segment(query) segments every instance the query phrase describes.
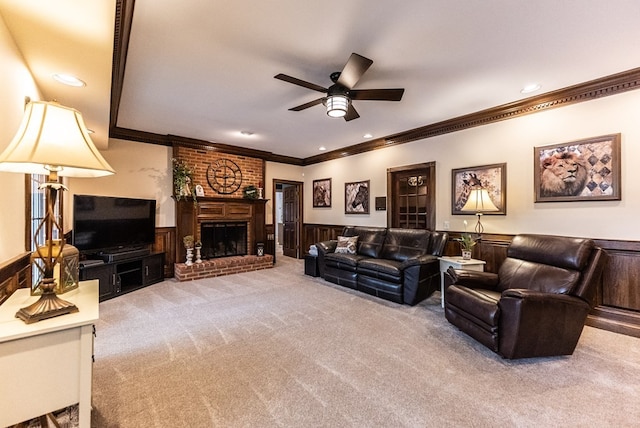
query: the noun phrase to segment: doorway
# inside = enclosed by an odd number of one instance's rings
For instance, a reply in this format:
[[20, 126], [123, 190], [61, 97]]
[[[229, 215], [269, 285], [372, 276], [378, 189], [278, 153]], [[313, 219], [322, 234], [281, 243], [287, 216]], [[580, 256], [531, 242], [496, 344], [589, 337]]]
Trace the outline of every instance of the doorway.
[[272, 216], [276, 231], [276, 249], [282, 249], [282, 254], [289, 257], [300, 258], [302, 254], [301, 247], [302, 226], [303, 212], [303, 183], [295, 181], [273, 179], [273, 216]]
[[435, 162], [432, 162], [388, 169], [387, 174], [388, 193], [390, 201], [390, 208], [388, 218], [388, 226], [393, 227], [435, 230], [435, 211], [436, 207], [435, 190]]

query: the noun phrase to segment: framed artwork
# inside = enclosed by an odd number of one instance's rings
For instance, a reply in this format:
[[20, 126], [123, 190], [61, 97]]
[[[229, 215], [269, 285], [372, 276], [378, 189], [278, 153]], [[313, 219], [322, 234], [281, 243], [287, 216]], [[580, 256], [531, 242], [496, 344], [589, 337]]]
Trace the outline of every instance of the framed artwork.
[[466, 168], [452, 169], [452, 215], [469, 215], [469, 212], [463, 212], [462, 209], [467, 201], [470, 192], [474, 187], [481, 186], [487, 190], [492, 202], [498, 209], [499, 211], [485, 212], [484, 215], [506, 215], [506, 163], [500, 163], [498, 164], [486, 165]]
[[355, 182], [345, 183], [345, 214], [369, 214], [370, 210], [369, 206], [370, 202], [370, 180]]
[[313, 207], [331, 207], [331, 178], [327, 178], [325, 179], [313, 180]]
[[621, 200], [621, 168], [620, 149], [621, 133], [607, 135], [566, 143], [538, 147], [534, 147], [534, 182], [535, 202], [586, 201], [609, 200]]

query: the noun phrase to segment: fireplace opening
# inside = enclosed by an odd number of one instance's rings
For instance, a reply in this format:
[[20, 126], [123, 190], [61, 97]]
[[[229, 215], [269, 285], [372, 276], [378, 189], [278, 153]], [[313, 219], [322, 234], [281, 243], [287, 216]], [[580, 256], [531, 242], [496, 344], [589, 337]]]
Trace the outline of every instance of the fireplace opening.
[[201, 239], [202, 243], [201, 256], [204, 259], [242, 255], [247, 255], [247, 222], [216, 222], [214, 223], [201, 223]]

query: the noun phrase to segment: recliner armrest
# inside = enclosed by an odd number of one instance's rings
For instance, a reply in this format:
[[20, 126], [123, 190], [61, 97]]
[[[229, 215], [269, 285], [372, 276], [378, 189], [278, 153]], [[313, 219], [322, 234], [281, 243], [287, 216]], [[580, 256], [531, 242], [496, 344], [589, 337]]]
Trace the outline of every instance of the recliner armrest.
[[509, 298], [520, 299], [530, 301], [541, 301], [547, 304], [551, 305], [555, 303], [568, 304], [574, 304], [582, 306], [589, 303], [579, 297], [563, 294], [559, 294], [533, 290], [527, 289], [507, 289], [502, 292], [502, 298]]
[[450, 266], [446, 273], [450, 278], [453, 284], [461, 285], [473, 289], [478, 289], [495, 290], [499, 282], [498, 274], [488, 272], [472, 271], [468, 270], [456, 269]]

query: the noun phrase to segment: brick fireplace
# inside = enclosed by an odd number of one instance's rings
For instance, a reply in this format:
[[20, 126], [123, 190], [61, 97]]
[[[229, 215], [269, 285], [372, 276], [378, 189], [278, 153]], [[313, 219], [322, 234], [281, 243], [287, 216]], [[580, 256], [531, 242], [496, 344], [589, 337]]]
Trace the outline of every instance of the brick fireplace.
[[176, 201], [176, 261], [185, 262], [186, 252], [181, 238], [187, 235], [193, 235], [196, 240], [203, 241], [202, 228], [206, 229], [214, 224], [225, 224], [229, 225], [246, 224], [246, 255], [256, 255], [257, 243], [266, 243], [265, 214], [266, 199], [225, 198], [213, 197], [198, 198], [198, 203], [188, 200]]

